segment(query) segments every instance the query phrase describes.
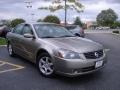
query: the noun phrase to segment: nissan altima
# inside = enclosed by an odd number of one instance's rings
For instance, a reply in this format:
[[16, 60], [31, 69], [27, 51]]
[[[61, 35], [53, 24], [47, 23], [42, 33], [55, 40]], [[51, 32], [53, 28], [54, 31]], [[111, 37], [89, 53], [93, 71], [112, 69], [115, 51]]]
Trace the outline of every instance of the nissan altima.
[[100, 69], [105, 65], [106, 61], [106, 55], [104, 49], [104, 47], [100, 44], [88, 39], [84, 38], [78, 37], [74, 35], [62, 26], [56, 24], [44, 23], [24, 23], [17, 25], [12, 31], [7, 34], [7, 36], [8, 46], [7, 44], [8, 51], [10, 56], [14, 56], [16, 54], [36, 64], [38, 68], [38, 69], [43, 76], [50, 77], [57, 73], [69, 76], [77, 76], [79, 75], [91, 73], [96, 71]]

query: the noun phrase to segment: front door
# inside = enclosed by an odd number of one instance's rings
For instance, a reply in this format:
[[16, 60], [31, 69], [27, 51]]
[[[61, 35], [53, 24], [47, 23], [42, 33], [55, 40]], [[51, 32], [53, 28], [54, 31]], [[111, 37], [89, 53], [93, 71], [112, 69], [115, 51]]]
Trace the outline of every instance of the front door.
[[36, 39], [32, 38], [28, 38], [24, 37], [24, 33], [25, 34], [30, 34], [34, 36], [34, 34], [32, 28], [29, 24], [25, 24], [23, 28], [22, 34], [23, 36], [21, 39], [21, 41], [20, 41], [22, 45], [22, 46], [21, 50], [22, 48], [24, 52], [24, 55], [27, 59], [32, 60], [33, 60], [35, 55], [35, 51], [37, 47], [35, 43], [36, 43]]
[[20, 55], [22, 54], [20, 53], [24, 53], [23, 52], [21, 48], [21, 43], [20, 42], [22, 35], [23, 24], [19, 24], [21, 25], [17, 25], [13, 31], [12, 30], [11, 42], [10, 42], [12, 45], [14, 52]]

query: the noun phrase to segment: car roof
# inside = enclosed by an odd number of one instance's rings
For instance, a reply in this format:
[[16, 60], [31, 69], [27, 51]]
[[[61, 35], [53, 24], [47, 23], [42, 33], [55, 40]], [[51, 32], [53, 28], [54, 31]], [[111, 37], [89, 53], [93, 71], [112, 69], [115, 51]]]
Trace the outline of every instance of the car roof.
[[27, 22], [25, 23], [20, 23], [23, 24], [31, 24], [29, 25], [38, 24], [46, 24], [53, 25], [57, 25], [62, 26], [59, 24], [46, 22]]
[[61, 25], [64, 26], [69, 26], [67, 27], [72, 26], [80, 26], [78, 25]]

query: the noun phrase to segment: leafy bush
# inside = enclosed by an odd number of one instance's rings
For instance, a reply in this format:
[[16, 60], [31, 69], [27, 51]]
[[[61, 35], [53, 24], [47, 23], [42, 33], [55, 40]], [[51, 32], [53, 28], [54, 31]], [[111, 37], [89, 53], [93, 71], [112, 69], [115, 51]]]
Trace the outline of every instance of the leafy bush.
[[0, 45], [6, 45], [6, 40], [4, 38], [0, 38]]
[[113, 33], [119, 34], [120, 33], [117, 29], [116, 31], [113, 31]]
[[53, 23], [60, 24], [60, 21], [58, 17], [57, 16], [50, 15], [46, 17], [45, 17], [43, 21], [46, 22], [47, 22]]

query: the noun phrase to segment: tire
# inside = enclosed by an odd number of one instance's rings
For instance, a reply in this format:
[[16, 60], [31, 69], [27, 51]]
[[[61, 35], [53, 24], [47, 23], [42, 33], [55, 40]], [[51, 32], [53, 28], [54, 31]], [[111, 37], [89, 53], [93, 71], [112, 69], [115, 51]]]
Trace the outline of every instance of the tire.
[[37, 59], [37, 65], [38, 69], [43, 76], [48, 77], [53, 77], [54, 75], [54, 66], [51, 58], [48, 53], [43, 53], [39, 55]]
[[75, 34], [76, 36], [81, 37], [80, 34], [76, 33]]
[[15, 54], [13, 50], [12, 45], [9, 43], [7, 46], [8, 51], [9, 55], [13, 57]]

